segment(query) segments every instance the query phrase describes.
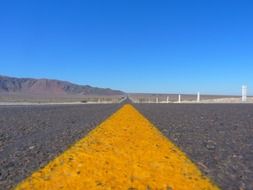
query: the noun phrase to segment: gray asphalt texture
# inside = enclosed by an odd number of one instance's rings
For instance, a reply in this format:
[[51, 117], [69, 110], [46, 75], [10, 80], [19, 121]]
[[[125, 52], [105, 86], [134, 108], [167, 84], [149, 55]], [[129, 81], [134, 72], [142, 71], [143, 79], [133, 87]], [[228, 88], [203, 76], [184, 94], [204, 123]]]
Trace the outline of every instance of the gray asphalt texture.
[[105, 105], [79, 105], [37, 106], [0, 106], [0, 190], [12, 189], [16, 184], [28, 176], [34, 171], [43, 166], [70, 146], [76, 141], [84, 136], [95, 127], [119, 108], [120, 104], [109, 104]]
[[222, 190], [253, 190], [253, 105], [245, 104], [135, 104], [134, 106], [143, 114], [166, 136], [171, 140], [192, 159], [192, 161], [196, 163], [203, 173], [210, 177]]
[[[199, 168], [224, 190], [253, 190], [253, 105], [243, 104], [144, 104], [134, 104], [134, 106], [150, 120], [165, 135], [183, 150], [199, 167]], [[0, 190], [10, 189], [23, 179], [28, 176], [34, 171], [43, 166], [70, 146], [76, 141], [84, 136], [110, 115], [118, 109], [121, 105], [117, 104], [109, 104], [107, 105], [86, 105], [30, 106], [0, 106]]]

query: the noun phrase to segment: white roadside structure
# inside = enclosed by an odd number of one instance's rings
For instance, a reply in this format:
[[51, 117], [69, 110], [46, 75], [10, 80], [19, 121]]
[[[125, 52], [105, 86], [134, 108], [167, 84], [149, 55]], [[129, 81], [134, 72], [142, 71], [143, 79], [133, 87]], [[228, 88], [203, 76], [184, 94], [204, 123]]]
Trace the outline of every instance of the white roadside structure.
[[198, 92], [197, 95], [197, 101], [199, 104], [200, 100], [200, 92]]
[[247, 86], [246, 85], [242, 85], [242, 102], [246, 102], [247, 100]]
[[169, 103], [169, 96], [167, 96], [166, 103]]
[[181, 94], [179, 94], [178, 97], [178, 103], [181, 103]]

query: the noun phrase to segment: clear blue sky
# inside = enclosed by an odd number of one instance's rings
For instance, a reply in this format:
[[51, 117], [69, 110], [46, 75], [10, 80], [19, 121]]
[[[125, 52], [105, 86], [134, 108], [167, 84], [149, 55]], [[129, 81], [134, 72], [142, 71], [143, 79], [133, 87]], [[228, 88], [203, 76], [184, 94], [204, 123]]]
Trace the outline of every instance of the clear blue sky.
[[118, 89], [128, 92], [173, 92], [190, 93], [198, 91], [203, 93], [222, 94], [239, 94], [241, 84], [246, 84], [253, 89], [253, 1], [239, 0], [235, 1], [231, 0], [226, 1], [218, 0], [152, 0], [105, 0], [98, 1], [94, 0], [71, 0], [67, 1], [63, 0], [0, 0], [0, 74], [20, 77], [51, 78], [71, 81], [75, 83]]

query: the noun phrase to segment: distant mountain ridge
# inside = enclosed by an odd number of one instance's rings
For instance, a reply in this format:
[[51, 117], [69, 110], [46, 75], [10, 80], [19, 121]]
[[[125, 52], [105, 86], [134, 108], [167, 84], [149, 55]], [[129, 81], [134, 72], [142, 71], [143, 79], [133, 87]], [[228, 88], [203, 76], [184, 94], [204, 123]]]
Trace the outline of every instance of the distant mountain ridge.
[[113, 90], [109, 88], [102, 88], [94, 87], [87, 85], [80, 85], [65, 81], [48, 79], [21, 78], [2, 76], [0, 74], [0, 93], [2, 93], [7, 94], [5, 93], [18, 94], [41, 95], [41, 96], [45, 95], [60, 96], [75, 96], [94, 95], [99, 96], [106, 95], [122, 95], [125, 93], [124, 92], [117, 90]]

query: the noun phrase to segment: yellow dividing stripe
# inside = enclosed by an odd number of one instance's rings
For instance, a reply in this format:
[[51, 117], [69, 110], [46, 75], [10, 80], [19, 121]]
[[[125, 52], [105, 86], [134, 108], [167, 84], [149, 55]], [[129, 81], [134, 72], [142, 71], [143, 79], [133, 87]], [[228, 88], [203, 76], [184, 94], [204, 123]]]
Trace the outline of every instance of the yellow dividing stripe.
[[146, 119], [131, 105], [125, 105], [86, 136], [56, 158], [43, 168], [37, 171], [18, 185], [16, 189], [48, 190], [67, 189], [93, 190], [98, 189], [109, 190], [113, 189], [118, 190], [197, 190], [218, 190], [218, 187], [213, 184], [207, 177], [203, 176], [197, 167], [188, 159], [186, 155], [182, 152], [171, 142], [165, 137]]

